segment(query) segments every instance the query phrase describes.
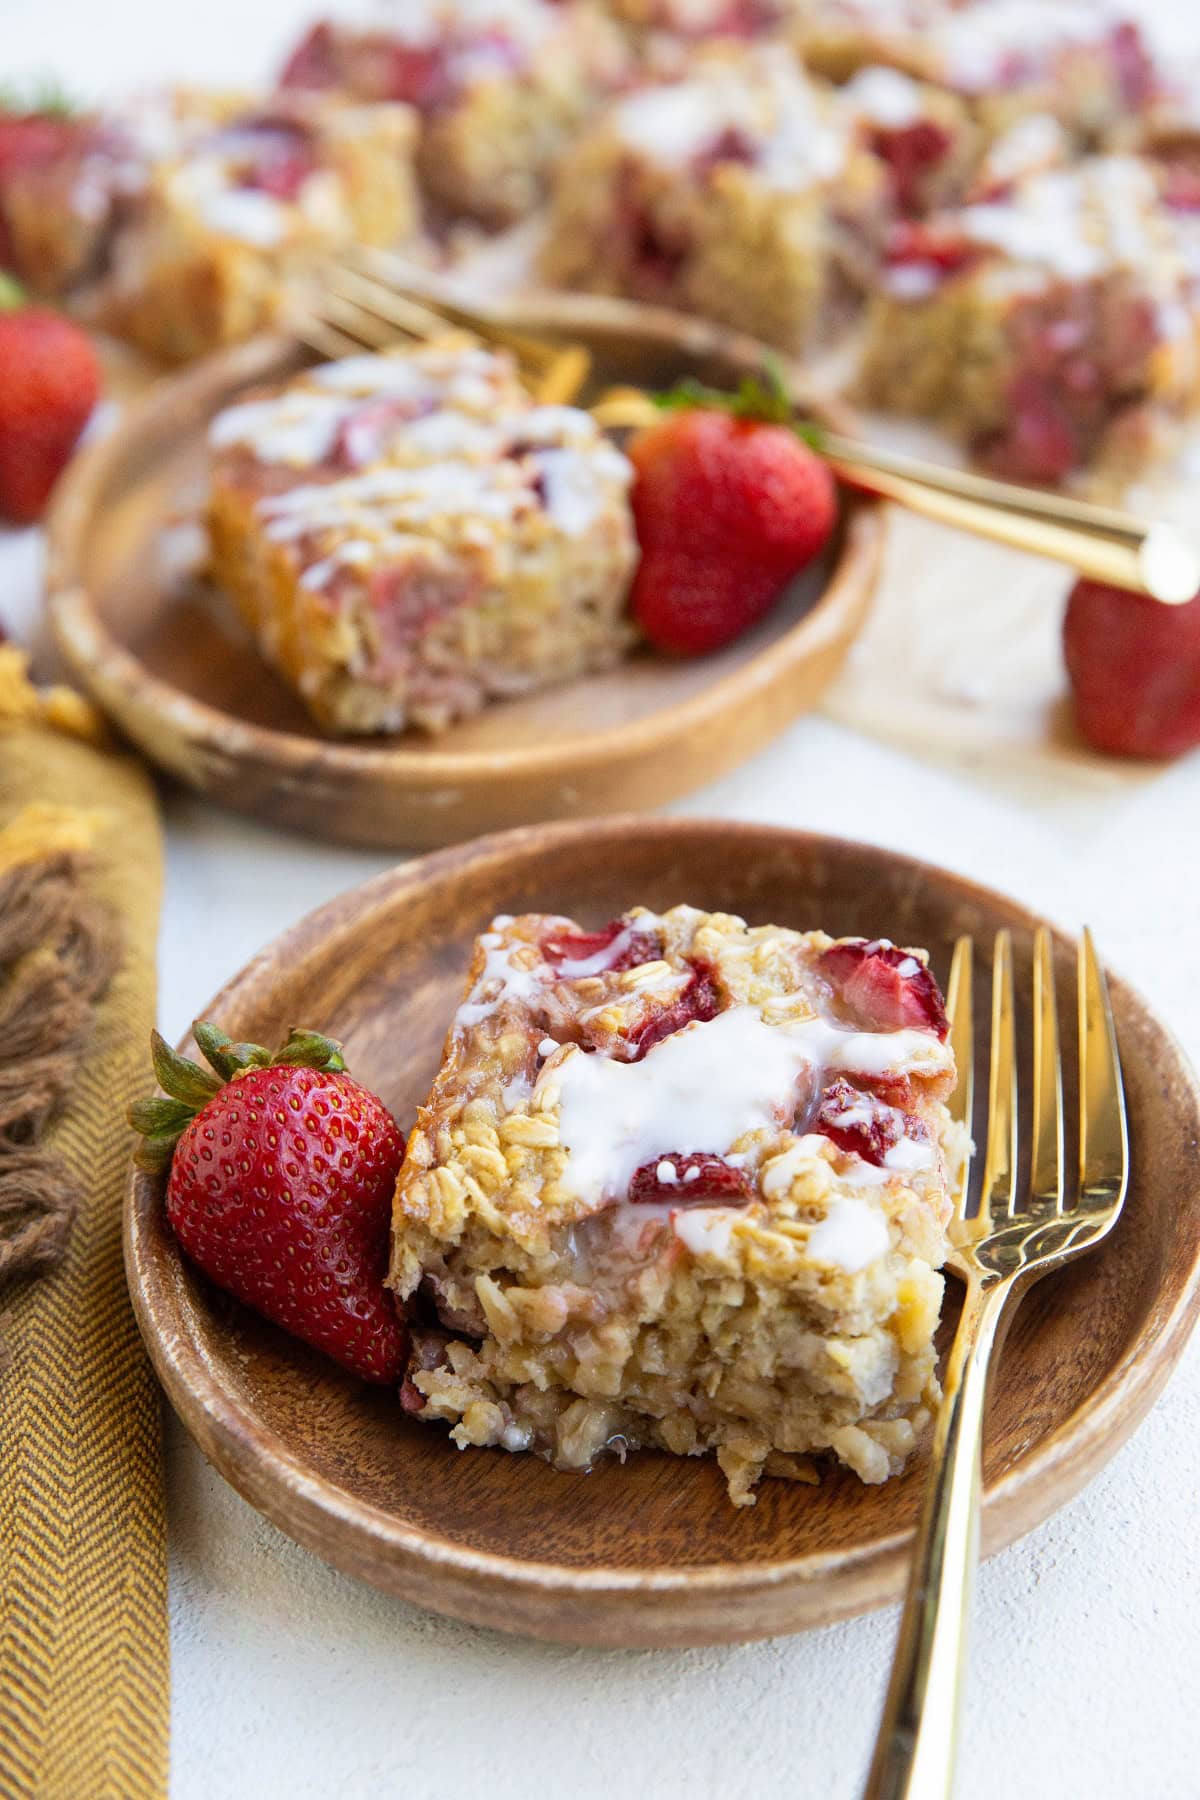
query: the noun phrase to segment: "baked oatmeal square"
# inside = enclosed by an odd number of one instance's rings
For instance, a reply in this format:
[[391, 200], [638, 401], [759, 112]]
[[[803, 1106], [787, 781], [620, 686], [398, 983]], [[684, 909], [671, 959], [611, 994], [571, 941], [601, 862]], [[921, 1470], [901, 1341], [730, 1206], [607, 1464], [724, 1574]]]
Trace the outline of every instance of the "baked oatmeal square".
[[1198, 382], [1197, 283], [1200, 276], [1200, 235], [1194, 210], [1173, 203], [1168, 170], [1146, 159], [1112, 156], [1034, 174], [981, 202], [894, 229], [869, 318], [861, 391], [870, 402], [942, 421], [994, 472], [1019, 480], [1056, 483], [1084, 469], [1115, 482], [1135, 473], [1161, 448], [1172, 423], [1195, 403]]
[[86, 284], [97, 320], [166, 361], [188, 359], [249, 335], [277, 319], [290, 281], [317, 255], [349, 243], [393, 244], [411, 236], [419, 225], [413, 171], [415, 117], [404, 107], [352, 105], [336, 100], [294, 95], [265, 102], [243, 94], [182, 89], [134, 102], [119, 113], [78, 120], [0, 182], [0, 254], [38, 289], [60, 295]]
[[784, 44], [759, 44], [741, 52], [722, 45], [697, 52], [684, 80], [641, 90], [616, 103], [584, 135], [559, 169], [543, 261], [544, 275], [562, 285], [612, 293], [703, 314], [789, 350], [799, 350], [825, 335], [868, 276], [888, 206], [888, 183], [882, 164], [861, 145], [855, 122], [830, 89], [811, 83]]
[[1024, 117], [1047, 114], [1065, 127], [1078, 145], [1094, 147], [1127, 137], [1130, 122], [1152, 105], [1163, 79], [1132, 12], [1087, 0], [831, 0], [803, 0], [794, 38], [810, 67], [839, 81], [872, 64], [886, 64], [957, 95], [991, 136]]
[[321, 724], [337, 732], [398, 732], [411, 725], [435, 732], [494, 698], [522, 693], [615, 663], [631, 642], [625, 602], [637, 551], [628, 497], [631, 467], [585, 411], [534, 404], [508, 355], [452, 336], [424, 347], [325, 364], [226, 410], [211, 426], [212, 474], [208, 518], [212, 574], [238, 605], [267, 660], [283, 673]]
[[428, 196], [452, 216], [465, 216], [495, 227], [524, 217], [541, 199], [552, 168], [569, 139], [598, 100], [628, 78], [629, 49], [618, 27], [585, 0], [403, 0], [403, 5], [381, 6], [367, 24], [323, 21], [313, 26], [288, 59], [281, 78], [285, 88], [340, 90], [370, 101], [400, 101], [413, 107], [421, 119], [417, 169]]
[[747, 923], [680, 905], [660, 917], [638, 906], [596, 933], [556, 916], [498, 917], [475, 944], [466, 991], [397, 1182], [390, 1281], [414, 1316], [412, 1361], [401, 1400], [422, 1419], [449, 1421], [456, 1444], [534, 1450], [563, 1468], [585, 1468], [602, 1453], [651, 1446], [687, 1455], [716, 1453], [736, 1504], [748, 1504], [763, 1473], [815, 1480], [812, 1456], [831, 1455], [871, 1482], [901, 1469], [937, 1400], [935, 1344], [952, 1179], [965, 1145], [944, 1104], [955, 1077], [942, 1001], [921, 951]]

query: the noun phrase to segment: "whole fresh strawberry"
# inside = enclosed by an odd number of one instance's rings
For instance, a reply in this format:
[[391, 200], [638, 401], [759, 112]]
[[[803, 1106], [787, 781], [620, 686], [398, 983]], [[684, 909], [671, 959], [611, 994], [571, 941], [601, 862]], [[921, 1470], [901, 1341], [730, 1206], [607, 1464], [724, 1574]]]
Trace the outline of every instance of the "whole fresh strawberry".
[[392, 1383], [401, 1380], [408, 1339], [384, 1280], [392, 1197], [404, 1150], [403, 1135], [379, 1098], [349, 1078], [336, 1041], [296, 1029], [279, 1052], [232, 1040], [210, 1023], [197, 1022], [192, 1032], [212, 1072], [176, 1054], [156, 1032], [152, 1038], [155, 1073], [167, 1097], [137, 1103], [129, 1120], [145, 1139], [135, 1159], [143, 1169], [168, 1169], [166, 1212], [182, 1248], [216, 1284], [369, 1382]]
[[0, 276], [0, 517], [24, 525], [40, 518], [53, 487], [95, 407], [100, 391], [100, 367], [89, 339], [76, 325], [53, 311], [25, 305], [16, 284]]
[[690, 385], [663, 399], [669, 410], [663, 420], [638, 433], [627, 446], [636, 473], [632, 503], [641, 555], [630, 598], [634, 617], [652, 646], [683, 657], [704, 654], [726, 645], [764, 616], [790, 581], [824, 548], [836, 521], [835, 483], [828, 467], [790, 423], [791, 405], [779, 389], [751, 380], [733, 397]]
[[1170, 606], [1131, 591], [1081, 579], [1071, 593], [1064, 623], [1064, 648], [1079, 731], [1092, 746], [1110, 753], [1149, 758], [1171, 757], [1200, 745], [1200, 595], [1182, 605]]

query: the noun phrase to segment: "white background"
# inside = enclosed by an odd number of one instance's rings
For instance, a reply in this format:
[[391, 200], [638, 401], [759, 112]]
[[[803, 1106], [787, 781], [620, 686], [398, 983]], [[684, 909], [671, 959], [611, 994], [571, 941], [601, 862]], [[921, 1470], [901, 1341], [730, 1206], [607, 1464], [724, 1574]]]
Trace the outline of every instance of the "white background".
[[[175, 1798], [375, 1795], [608, 1800], [617, 1792], [789, 1800], [855, 1795], [868, 1757], [895, 1629], [892, 1613], [753, 1647], [673, 1653], [599, 1653], [526, 1644], [421, 1613], [340, 1577], [283, 1538], [236, 1497], [172, 1423], [169, 1458], [173, 1687], [172, 1792]], [[1072, 927], [1089, 918], [1108, 957], [1157, 1004], [1194, 1055], [1200, 1048], [1200, 972], [1195, 951], [1195, 896], [1200, 883], [1200, 759], [1133, 773], [1064, 753], [1030, 749], [1029, 692], [1054, 698], [1057, 577], [990, 551], [963, 576], [961, 637], [923, 634], [923, 595], [956, 583], [962, 544], [901, 524], [877, 623], [822, 716], [801, 721], [752, 765], [677, 810], [775, 821], [864, 838], [930, 858], [1007, 889]], [[1195, 1716], [1200, 1646], [1196, 1495], [1200, 1488], [1200, 1351], [1194, 1346], [1150, 1420], [1079, 1500], [981, 1571], [959, 1792], [976, 1800], [1194, 1800], [1200, 1793]], [[176, 1038], [222, 981], [270, 936], [320, 902], [394, 859], [335, 850], [267, 831], [177, 794], [166, 796], [170, 870], [161, 944], [161, 1025]], [[306, 13], [288, 0], [0, 0], [0, 78], [55, 71], [76, 91], [108, 95], [159, 78], [247, 80], [266, 73]], [[903, 729], [875, 707], [881, 669], [903, 688], [906, 646], [916, 669], [975, 659], [982, 643], [999, 677], [958, 681], [950, 713], [934, 677], [916, 717], [943, 703], [941, 732]], [[35, 533], [0, 535], [0, 622], [27, 627], [35, 602], [39, 548]], [[1200, 37], [1191, 7], [1153, 7], [1177, 43]]]

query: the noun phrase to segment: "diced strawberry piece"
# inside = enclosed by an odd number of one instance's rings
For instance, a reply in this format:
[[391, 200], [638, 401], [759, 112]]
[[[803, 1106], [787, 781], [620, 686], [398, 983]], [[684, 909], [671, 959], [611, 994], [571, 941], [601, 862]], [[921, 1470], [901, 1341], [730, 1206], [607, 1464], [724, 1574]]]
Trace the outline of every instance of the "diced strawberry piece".
[[708, 1153], [671, 1154], [643, 1164], [632, 1177], [628, 1197], [632, 1204], [669, 1204], [674, 1206], [711, 1205], [734, 1206], [745, 1205], [752, 1199], [754, 1190], [747, 1175], [718, 1156]]
[[49, 114], [5, 114], [0, 108], [0, 179], [11, 173], [45, 165], [77, 150], [90, 126], [86, 120]]
[[911, 1028], [930, 1030], [944, 1041], [950, 1029], [941, 995], [931, 972], [917, 957], [883, 940], [856, 939], [836, 943], [820, 956], [820, 969], [834, 985], [839, 1000], [851, 1017], [867, 1030], [882, 1031]]
[[423, 112], [432, 111], [450, 97], [451, 88], [443, 49], [436, 46], [424, 47], [395, 43], [389, 45], [386, 52], [386, 71], [383, 81], [384, 98], [410, 104]]
[[893, 129], [880, 128], [872, 134], [872, 147], [889, 168], [895, 202], [905, 211], [915, 211], [922, 203], [921, 183], [926, 174], [944, 158], [951, 144], [950, 132], [934, 121], [918, 119], [911, 124]]
[[1147, 49], [1137, 24], [1132, 21], [1122, 21], [1115, 26], [1110, 37], [1110, 47], [1122, 100], [1128, 109], [1142, 108], [1154, 98], [1159, 85], [1154, 62]]
[[443, 572], [417, 557], [382, 566], [369, 579], [367, 594], [379, 640], [375, 661], [375, 672], [384, 672], [398, 658], [402, 664], [429, 627], [447, 614], [471, 602], [482, 583], [481, 574], [456, 571]]
[[877, 1095], [854, 1086], [843, 1077], [837, 1077], [822, 1093], [811, 1127], [813, 1131], [828, 1137], [840, 1150], [858, 1155], [876, 1166], [883, 1166], [888, 1153], [906, 1136], [919, 1141], [928, 1141], [928, 1132], [922, 1121], [881, 1100]]
[[885, 260], [890, 266], [925, 265], [944, 275], [960, 273], [978, 261], [981, 254], [979, 247], [946, 227], [918, 221], [898, 221], [888, 231], [885, 247]]
[[337, 41], [334, 29], [329, 22], [317, 22], [305, 35], [287, 60], [280, 78], [280, 85], [286, 88], [321, 89], [338, 85], [340, 73], [337, 51]]
[[434, 398], [413, 399], [394, 396], [377, 396], [356, 408], [343, 420], [336, 433], [331, 458], [340, 467], [359, 470], [377, 459], [400, 426], [427, 415], [437, 408]]
[[1178, 211], [1192, 212], [1200, 211], [1200, 166], [1181, 160], [1173, 160], [1167, 163], [1163, 192], [1163, 199], [1166, 206]]
[[[631, 928], [624, 919], [617, 918], [596, 933], [565, 932], [543, 939], [541, 948], [544, 959], [567, 979], [578, 978], [578, 969], [572, 974], [569, 965], [588, 964], [588, 973], [616, 973], [659, 959], [662, 952], [661, 940], [656, 932]], [[613, 955], [605, 958], [604, 953], [611, 950]]]
[[654, 1045], [695, 1021], [706, 1022], [714, 1018], [722, 1009], [722, 1001], [713, 970], [706, 964], [697, 961], [692, 963], [693, 975], [688, 985], [676, 1000], [653, 1013], [630, 1033], [628, 1040], [635, 1049], [630, 1061], [640, 1061]]
[[702, 150], [692, 160], [691, 167], [698, 178], [703, 179], [723, 164], [737, 163], [746, 166], [754, 166], [759, 160], [759, 147], [747, 132], [736, 126], [727, 126]]
[[240, 150], [247, 143], [250, 147], [239, 172], [238, 185], [244, 189], [262, 192], [279, 201], [290, 204], [295, 202], [304, 183], [317, 167], [310, 132], [302, 125], [286, 118], [263, 116], [238, 122], [229, 129]]
[[1055, 483], [1081, 463], [1083, 450], [1076, 427], [1059, 395], [1045, 376], [1031, 371], [1016, 376], [1009, 385], [1007, 395], [1011, 421], [1007, 430], [975, 446], [981, 459], [996, 473], [1015, 480]]
[[1083, 579], [1072, 590], [1064, 624], [1064, 647], [1079, 729], [1090, 744], [1109, 753], [1155, 758], [1178, 755], [1200, 744], [1200, 595], [1181, 606], [1166, 606], [1148, 597]]

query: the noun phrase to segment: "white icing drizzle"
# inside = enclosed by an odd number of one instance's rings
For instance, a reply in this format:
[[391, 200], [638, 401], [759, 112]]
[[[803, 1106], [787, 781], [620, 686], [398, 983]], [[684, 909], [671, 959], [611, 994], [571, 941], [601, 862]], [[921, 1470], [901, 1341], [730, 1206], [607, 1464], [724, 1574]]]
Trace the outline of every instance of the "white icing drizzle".
[[831, 1201], [827, 1214], [812, 1230], [807, 1240], [807, 1254], [813, 1261], [837, 1267], [848, 1273], [856, 1273], [887, 1252], [890, 1244], [888, 1225], [880, 1210], [868, 1202], [851, 1196], [838, 1196]]
[[922, 113], [920, 89], [914, 80], [898, 71], [880, 66], [866, 68], [858, 72], [844, 88], [843, 93], [850, 106], [872, 122], [886, 129], [900, 129], [918, 122]]
[[671, 1215], [671, 1227], [674, 1234], [695, 1256], [710, 1255], [723, 1258], [729, 1252], [733, 1230], [741, 1215], [739, 1208], [696, 1208], [674, 1210]]
[[833, 177], [846, 161], [848, 142], [846, 128], [832, 119], [796, 63], [781, 45], [769, 45], [729, 66], [716, 62], [699, 68], [691, 80], [637, 92], [621, 103], [613, 114], [617, 132], [632, 148], [666, 166], [682, 167], [701, 154], [726, 131], [741, 133], [756, 147], [756, 169], [765, 182], [783, 188], [801, 186]]
[[329, 454], [350, 408], [342, 397], [297, 387], [270, 398], [242, 403], [219, 413], [209, 428], [209, 443], [215, 450], [243, 444], [263, 461], [315, 465]]
[[949, 11], [939, 22], [937, 41], [947, 81], [970, 93], [984, 90], [1001, 80], [1007, 60], [1015, 54], [1027, 63], [1047, 65], [1058, 51], [1070, 45], [1099, 44], [1112, 29], [1114, 19], [1104, 6], [1085, 0], [993, 0], [964, 12]]
[[640, 1063], [624, 1063], [569, 1047], [552, 1072], [559, 1091], [559, 1135], [569, 1154], [563, 1182], [591, 1208], [625, 1195], [636, 1168], [656, 1158], [695, 1151], [724, 1154], [743, 1133], [766, 1128], [777, 1130], [791, 1120], [799, 1076], [811, 1067], [829, 1066], [864, 1075], [902, 1074], [922, 1065], [931, 1070], [947, 1067], [948, 1054], [932, 1033], [911, 1029], [885, 1033], [853, 1032], [818, 1018], [769, 1026], [754, 1006], [729, 1007], [707, 1023], [693, 1023], [654, 1046]]
[[192, 207], [209, 229], [264, 249], [274, 248], [285, 241], [291, 228], [289, 208], [276, 198], [259, 190], [231, 186], [226, 165], [216, 156], [198, 156], [180, 165], [172, 174], [169, 184], [175, 199], [181, 204]]
[[494, 1014], [503, 1002], [527, 1002], [544, 989], [549, 972], [543, 963], [529, 970], [511, 962], [512, 953], [519, 948], [531, 948], [519, 943], [506, 943], [497, 933], [487, 933], [478, 940], [485, 952], [485, 965], [468, 998], [454, 1014], [454, 1028], [459, 1029], [471, 1028]]
[[1153, 170], [1131, 157], [1095, 157], [1072, 169], [1043, 171], [1028, 178], [1009, 199], [965, 207], [958, 220], [967, 238], [1000, 249], [1018, 263], [1039, 265], [1069, 280], [1085, 280], [1114, 267], [1130, 267], [1150, 280], [1162, 255], [1161, 224], [1157, 217], [1157, 189]]
[[565, 959], [556, 963], [556, 972], [561, 979], [574, 980], [590, 977], [608, 970], [628, 948], [634, 934], [634, 927], [626, 927], [614, 937], [612, 941], [587, 957], [575, 959]]

